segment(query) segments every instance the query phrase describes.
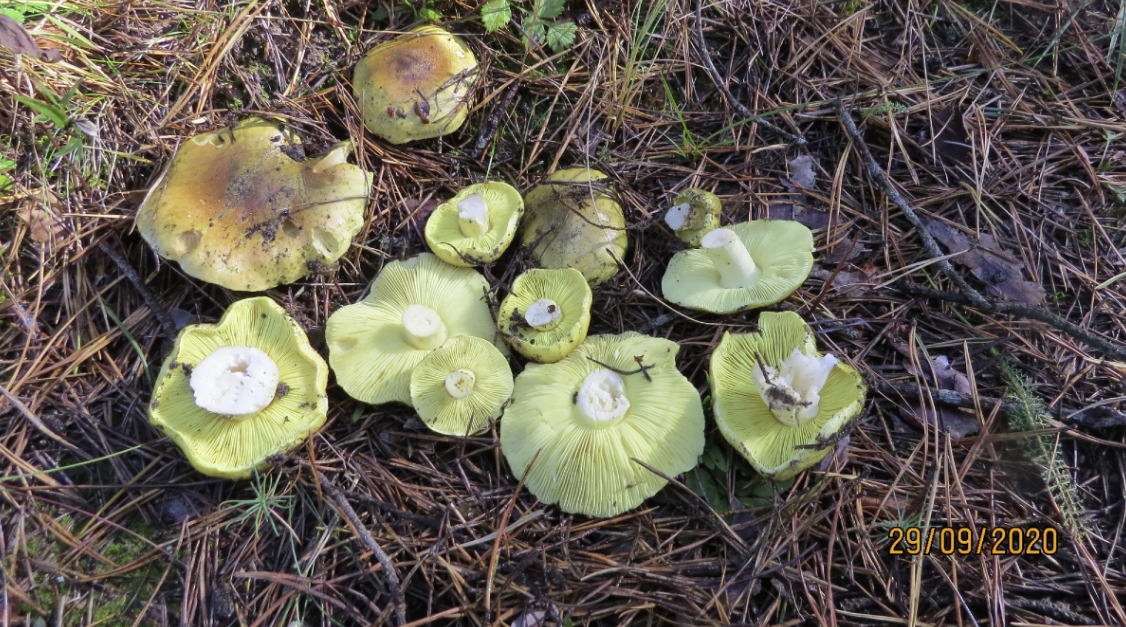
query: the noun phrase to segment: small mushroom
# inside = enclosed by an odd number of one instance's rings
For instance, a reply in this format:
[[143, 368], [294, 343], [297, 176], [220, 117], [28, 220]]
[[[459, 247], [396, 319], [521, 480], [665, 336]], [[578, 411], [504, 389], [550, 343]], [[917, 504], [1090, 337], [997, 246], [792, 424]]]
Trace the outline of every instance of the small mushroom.
[[256, 297], [232, 303], [217, 324], [190, 325], [181, 330], [157, 380], [149, 410], [150, 422], [168, 436], [183, 452], [193, 466], [204, 475], [233, 479], [246, 478], [263, 465], [269, 456], [295, 448], [326, 421], [328, 366], [311, 346], [302, 328], [268, 297]]
[[475, 337], [464, 336], [452, 338], [426, 356], [413, 371], [410, 378], [410, 390], [412, 403], [424, 423], [433, 431], [447, 435], [464, 436], [475, 434], [487, 429], [491, 421], [499, 417], [513, 390], [513, 376], [506, 358], [491, 342]]
[[704, 417], [700, 397], [694, 386], [676, 369], [675, 359], [680, 346], [668, 340], [628, 332], [620, 335], [593, 335], [561, 361], [553, 364], [531, 364], [516, 378], [513, 401], [505, 411], [500, 428], [501, 448], [514, 474], [544, 503], [558, 503], [563, 512], [610, 518], [633, 508], [665, 486], [666, 480], [635, 461], [639, 461], [670, 477], [693, 469], [704, 448]]
[[817, 352], [813, 333], [801, 318], [793, 312], [763, 312], [759, 319], [759, 331], [746, 334], [726, 333], [710, 359], [710, 377], [714, 416], [721, 432], [731, 445], [744, 456], [759, 473], [776, 480], [785, 480], [816, 464], [832, 449], [833, 438], [863, 407], [867, 387], [858, 372], [832, 355], [822, 355]]
[[797, 290], [810, 274], [813, 262], [813, 241], [811, 231], [799, 222], [782, 220], [761, 220], [735, 224], [710, 231], [700, 239], [700, 248], [684, 250], [673, 256], [662, 279], [662, 292], [669, 301], [693, 309], [724, 314], [762, 307], [779, 302]]
[[583, 275], [575, 269], [552, 270], [534, 269], [522, 274], [514, 281], [511, 292], [501, 303], [497, 322], [501, 335], [515, 350], [529, 359], [543, 363], [557, 362], [568, 354], [585, 339], [589, 327], [592, 292]]
[[464, 335], [484, 338], [494, 343], [505, 353], [507, 349], [499, 338], [489, 308], [484, 299], [488, 284], [484, 277], [472, 269], [450, 266], [428, 252], [405, 260], [388, 263], [373, 282], [369, 293], [361, 302], [341, 308], [329, 317], [326, 327], [329, 361], [342, 388], [353, 398], [369, 404], [378, 404], [395, 401], [411, 403], [410, 381], [412, 372], [429, 352], [443, 345], [450, 338]]
[[459, 38], [437, 26], [422, 26], [373, 48], [356, 66], [353, 78], [354, 95], [361, 107], [365, 125], [374, 134], [394, 144], [435, 137], [456, 131], [466, 119], [471, 85], [477, 74], [478, 63], [472, 51]]
[[619, 268], [619, 261], [627, 250], [628, 240], [622, 208], [608, 192], [607, 176], [599, 171], [582, 168], [558, 170], [525, 196], [526, 213], [522, 244], [532, 247], [533, 258], [540, 267], [550, 269], [573, 268], [581, 272], [591, 285], [597, 285], [614, 276]]
[[722, 206], [718, 198], [711, 192], [699, 189], [685, 189], [675, 198], [674, 205], [665, 213], [665, 222], [681, 240], [693, 246], [698, 246], [702, 237], [719, 226]]
[[513, 239], [524, 210], [523, 200], [516, 189], [504, 182], [490, 182], [470, 186], [462, 190], [449, 201], [438, 206], [429, 217], [425, 229], [425, 238], [432, 252], [444, 261], [453, 265], [465, 267], [491, 264], [503, 254]]
[[322, 157], [294, 159], [300, 152], [301, 142], [294, 134], [265, 119], [251, 118], [234, 127], [192, 137], [180, 145], [167, 172], [154, 186], [138, 210], [136, 222], [139, 233], [160, 256], [178, 262], [187, 275], [234, 290], [259, 291], [290, 283], [340, 258], [348, 249], [351, 239], [361, 228], [371, 182], [370, 174], [346, 161], [352, 149], [350, 142], [341, 142]]

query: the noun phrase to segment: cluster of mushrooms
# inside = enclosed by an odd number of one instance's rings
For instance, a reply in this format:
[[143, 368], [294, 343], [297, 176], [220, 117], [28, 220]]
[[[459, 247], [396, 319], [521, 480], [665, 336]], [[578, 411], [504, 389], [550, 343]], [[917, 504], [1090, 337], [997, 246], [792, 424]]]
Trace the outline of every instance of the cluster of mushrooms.
[[[705, 445], [705, 418], [700, 393], [676, 367], [677, 343], [632, 332], [588, 336], [593, 286], [614, 276], [629, 244], [624, 215], [605, 173], [579, 168], [557, 171], [524, 196], [503, 181], [470, 185], [433, 211], [424, 228], [430, 252], [385, 265], [362, 300], [331, 313], [325, 330], [329, 361], [340, 386], [350, 397], [368, 404], [399, 402], [411, 405], [430, 429], [450, 436], [470, 436], [499, 423], [501, 448], [514, 474], [541, 500], [568, 512], [608, 518], [634, 508], [676, 476], [693, 468]], [[176, 261], [188, 275], [237, 291], [260, 291], [289, 283], [339, 260], [363, 225], [372, 176], [346, 160], [353, 147], [344, 141], [320, 157], [304, 157], [298, 137], [271, 121], [255, 118], [186, 140], [138, 210], [137, 229], [160, 256]], [[246, 478], [270, 456], [297, 447], [326, 422], [328, 367], [296, 321], [270, 299], [261, 296], [235, 302], [216, 324], [190, 325], [181, 331], [161, 371], [150, 404], [150, 418], [204, 475]], [[763, 475], [782, 480], [817, 463], [828, 451], [821, 445], [861, 410], [866, 387], [856, 371], [833, 356], [818, 353], [811, 329], [794, 312], [766, 313], [753, 334], [726, 334], [711, 357], [710, 382], [714, 418], [726, 439]], [[720, 227], [721, 203], [711, 192], [693, 189], [680, 192], [664, 220], [689, 247], [672, 257], [661, 285], [665, 298], [686, 308], [728, 314], [777, 303], [798, 289], [812, 269], [813, 236], [805, 226], [793, 221], [754, 221]], [[395, 144], [453, 132], [465, 121], [470, 80], [478, 66], [470, 48], [441, 28], [426, 26], [377, 47], [355, 68], [354, 89], [369, 131]], [[474, 267], [494, 263], [512, 243], [519, 229], [537, 267], [517, 277], [496, 312], [488, 305], [489, 284]], [[514, 379], [508, 357], [511, 349], [532, 362]]]

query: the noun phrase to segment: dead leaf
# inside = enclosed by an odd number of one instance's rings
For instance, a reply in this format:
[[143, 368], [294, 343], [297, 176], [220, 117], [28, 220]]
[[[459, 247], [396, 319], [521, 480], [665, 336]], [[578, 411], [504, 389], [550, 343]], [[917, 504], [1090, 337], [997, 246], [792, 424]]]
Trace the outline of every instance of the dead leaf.
[[790, 175], [789, 181], [785, 181], [787, 187], [792, 191], [797, 187], [812, 189], [816, 181], [816, 163], [812, 157], [808, 155], [800, 155], [787, 162]]
[[512, 623], [512, 627], [542, 627], [546, 619], [546, 611], [542, 610], [533, 610], [522, 614]]
[[863, 248], [857, 240], [846, 235], [836, 243], [824, 254], [818, 257], [820, 262], [830, 265], [835, 265], [855, 258], [861, 254]]
[[830, 222], [828, 212], [812, 209], [799, 203], [775, 203], [768, 206], [769, 219], [790, 220], [797, 221], [811, 229], [826, 228]]
[[971, 155], [971, 149], [968, 143], [968, 135], [962, 117], [962, 112], [953, 107], [937, 112], [935, 119], [935, 126], [937, 133], [935, 140], [936, 151], [943, 158], [955, 161], [964, 161]]
[[15, 54], [20, 54], [32, 57], [47, 62], [57, 62], [62, 59], [59, 51], [51, 48], [45, 49], [40, 48], [35, 40], [21, 24], [11, 17], [4, 15], [0, 15], [0, 46], [9, 50]]
[[1046, 294], [1044, 288], [1036, 282], [1025, 280], [1023, 273], [1023, 264], [1002, 248], [991, 234], [983, 234], [980, 239], [974, 238], [947, 224], [936, 220], [927, 220], [927, 227], [932, 236], [956, 256], [955, 262], [970, 269], [973, 275], [987, 285], [987, 292], [996, 297], [1015, 302], [1037, 305], [1042, 303]]
[[872, 291], [870, 283], [870, 276], [862, 271], [856, 271], [842, 270], [833, 277], [835, 269], [818, 266], [811, 271], [810, 276], [827, 281], [832, 278], [832, 287], [826, 289], [833, 289], [836, 294], [853, 297], [860, 297], [866, 295]]
[[909, 405], [901, 408], [911, 417], [921, 424], [924, 420], [937, 428], [944, 433], [948, 433], [952, 439], [961, 439], [980, 432], [981, 425], [973, 414], [964, 410], [939, 407], [936, 411], [916, 405]]
[[[956, 370], [950, 365], [949, 358], [944, 355], [938, 355], [930, 358], [936, 380], [934, 382], [939, 389], [954, 390], [964, 394], [969, 394], [970, 386], [967, 376]], [[913, 366], [909, 365], [905, 369], [912, 375], [922, 377], [926, 380], [932, 380], [930, 368], [923, 368], [921, 372]]]
[[16, 214], [29, 225], [32, 240], [38, 242], [47, 242], [65, 230], [65, 223], [57, 216], [61, 213], [62, 205], [57, 196], [48, 191], [34, 191], [25, 198]]

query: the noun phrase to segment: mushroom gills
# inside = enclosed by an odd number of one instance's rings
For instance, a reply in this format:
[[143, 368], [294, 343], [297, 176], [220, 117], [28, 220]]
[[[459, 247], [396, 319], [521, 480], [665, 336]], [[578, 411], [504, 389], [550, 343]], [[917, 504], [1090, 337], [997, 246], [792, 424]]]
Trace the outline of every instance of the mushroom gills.
[[708, 233], [700, 241], [701, 249], [713, 263], [720, 276], [720, 286], [727, 289], [748, 288], [757, 282], [761, 274], [747, 248], [735, 232], [725, 228], [719, 228]]
[[777, 368], [759, 362], [752, 373], [760, 395], [779, 422], [791, 427], [798, 427], [818, 415], [820, 408], [820, 392], [824, 387], [833, 368], [839, 363], [837, 358], [831, 354], [820, 356], [804, 354], [796, 347], [791, 354], [783, 360]]
[[274, 400], [280, 377], [278, 366], [265, 352], [256, 348], [244, 346], [226, 346], [217, 348], [192, 369], [189, 383], [196, 406], [210, 412], [234, 418], [250, 416], [266, 408]]

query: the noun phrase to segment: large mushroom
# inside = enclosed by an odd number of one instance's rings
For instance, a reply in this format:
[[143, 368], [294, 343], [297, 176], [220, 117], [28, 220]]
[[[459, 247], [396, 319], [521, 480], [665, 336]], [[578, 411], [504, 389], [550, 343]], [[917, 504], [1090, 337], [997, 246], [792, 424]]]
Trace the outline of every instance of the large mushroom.
[[410, 387], [412, 403], [424, 423], [433, 431], [447, 435], [462, 436], [472, 435], [487, 429], [492, 421], [499, 417], [513, 390], [513, 376], [506, 357], [490, 342], [476, 337], [463, 336], [452, 338], [424, 358], [411, 374]]
[[505, 341], [526, 358], [543, 363], [556, 362], [563, 358], [585, 339], [588, 331], [592, 301], [592, 291], [582, 274], [576, 270], [568, 268], [555, 270], [533, 269], [517, 277], [513, 284], [511, 293], [502, 301], [497, 318], [497, 325]]
[[456, 131], [468, 116], [468, 99], [472, 82], [476, 76], [478, 63], [473, 53], [459, 38], [437, 26], [422, 26], [373, 48], [356, 66], [353, 78], [354, 95], [361, 107], [365, 125], [374, 134], [394, 144], [435, 137]]
[[675, 361], [679, 346], [668, 340], [629, 332], [619, 335], [593, 335], [561, 361], [551, 364], [531, 364], [516, 378], [512, 404], [505, 410], [500, 429], [501, 448], [514, 474], [544, 503], [557, 503], [564, 512], [609, 518], [632, 509], [664, 487], [668, 481], [650, 468], [668, 477], [693, 469], [704, 448], [704, 416], [700, 397], [694, 386], [677, 370]]
[[361, 228], [371, 182], [370, 174], [346, 161], [353, 147], [344, 141], [320, 157], [304, 158], [299, 138], [273, 122], [253, 117], [231, 128], [198, 135], [182, 142], [164, 176], [153, 186], [136, 215], [138, 232], [160, 256], [178, 262], [187, 275], [234, 290], [260, 291], [292, 282], [337, 260], [347, 251], [352, 238]]
[[188, 325], [179, 333], [171, 353], [160, 371], [149, 407], [149, 420], [182, 450], [192, 465], [203, 474], [230, 479], [247, 478], [272, 455], [295, 448], [326, 421], [328, 366], [312, 348], [302, 328], [268, 297], [256, 297], [232, 303], [217, 324]]
[[473, 269], [451, 266], [428, 252], [402, 261], [394, 261], [385, 266], [372, 284], [369, 294], [361, 302], [338, 309], [327, 319], [326, 334], [330, 361], [337, 381], [349, 396], [370, 405], [394, 401], [411, 404], [411, 373], [431, 351], [440, 347], [450, 338], [464, 335], [485, 338], [504, 352], [508, 352], [497, 332], [485, 298], [489, 283]]
[[532, 246], [532, 256], [540, 267], [550, 269], [573, 268], [581, 272], [591, 285], [597, 285], [614, 276], [629, 245], [622, 208], [611, 194], [607, 177], [603, 172], [582, 168], [558, 170], [529, 192], [525, 198], [526, 209], [522, 245]]
[[809, 229], [796, 221], [776, 220], [761, 220], [735, 224], [711, 230], [700, 238], [700, 247], [679, 252], [670, 261], [662, 280], [662, 294], [670, 301], [688, 308], [717, 313], [732, 313], [766, 306], [779, 302], [797, 290], [810, 274], [813, 262], [813, 239]]
[[746, 458], [759, 473], [776, 480], [785, 480], [814, 465], [830, 451], [832, 438], [862, 409], [867, 387], [857, 371], [832, 355], [822, 355], [817, 352], [813, 333], [800, 316], [792, 312], [765, 312], [760, 315], [758, 332], [744, 334], [726, 333], [710, 359], [710, 377], [714, 416], [721, 432], [731, 445]]

